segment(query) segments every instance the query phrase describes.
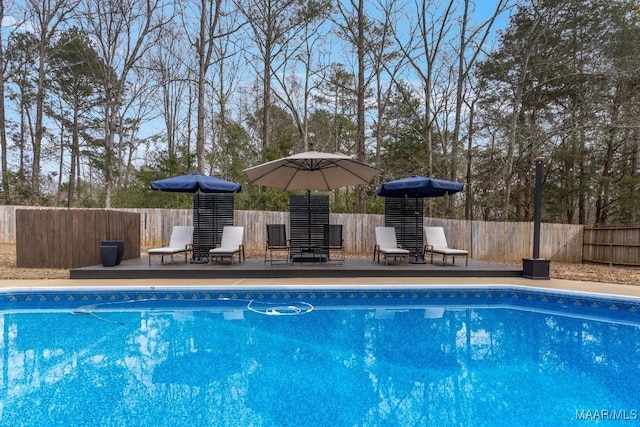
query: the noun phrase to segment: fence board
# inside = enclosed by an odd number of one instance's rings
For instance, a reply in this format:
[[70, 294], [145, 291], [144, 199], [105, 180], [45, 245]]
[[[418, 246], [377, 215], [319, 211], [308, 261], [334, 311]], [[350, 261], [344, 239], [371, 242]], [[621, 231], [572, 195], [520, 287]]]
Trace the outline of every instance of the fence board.
[[610, 226], [585, 227], [584, 233], [583, 250], [583, 258], [585, 262], [604, 263], [611, 265], [621, 265], [640, 266], [640, 225], [617, 225]]
[[[491, 261], [519, 261], [532, 256], [533, 224], [529, 222], [495, 222], [471, 221], [424, 217], [424, 226], [443, 226], [450, 246], [469, 250], [471, 258]], [[168, 242], [174, 225], [192, 225], [192, 209], [166, 209], [148, 208], [144, 209], [117, 209], [121, 211], [136, 213], [140, 231], [137, 240], [139, 248], [159, 247]], [[584, 232], [585, 227], [578, 225], [542, 223], [541, 229], [540, 257], [560, 262], [581, 262], [583, 254], [583, 233], [585, 242], [596, 241]], [[384, 215], [330, 213], [330, 223], [343, 225], [346, 253], [371, 254], [375, 243], [374, 230], [376, 226], [384, 226]], [[640, 227], [635, 227], [636, 239], [627, 243], [617, 233], [624, 234], [626, 229], [608, 234], [598, 235], [598, 244], [585, 244], [585, 261], [610, 262], [610, 256], [616, 256], [613, 262], [637, 265], [640, 248]], [[245, 245], [248, 251], [264, 251], [266, 239], [266, 223], [285, 223], [289, 229], [289, 212], [245, 211], [235, 210], [233, 223], [245, 227]], [[66, 234], [76, 237], [67, 247], [75, 245], [79, 250], [73, 252], [73, 264], [78, 265], [78, 252], [99, 252], [96, 243], [105, 238], [108, 227], [104, 221], [110, 221], [107, 217], [96, 218], [91, 226], [77, 218], [68, 220]], [[15, 206], [1, 206], [0, 211], [0, 243], [16, 243]], [[34, 230], [29, 230], [29, 235], [48, 235], [48, 224], [36, 224]], [[139, 255], [127, 252], [132, 249], [128, 244], [125, 249], [127, 257]], [[30, 252], [29, 256], [38, 258], [43, 255]], [[110, 224], [112, 228], [118, 228], [118, 224]], [[56, 223], [55, 227], [63, 227]]]
[[105, 240], [125, 240], [125, 249], [123, 259], [138, 257], [140, 253], [140, 245], [139, 214], [134, 213], [101, 209], [24, 208], [15, 210], [16, 226], [16, 263], [17, 267], [38, 268], [72, 268], [100, 264], [100, 241]]

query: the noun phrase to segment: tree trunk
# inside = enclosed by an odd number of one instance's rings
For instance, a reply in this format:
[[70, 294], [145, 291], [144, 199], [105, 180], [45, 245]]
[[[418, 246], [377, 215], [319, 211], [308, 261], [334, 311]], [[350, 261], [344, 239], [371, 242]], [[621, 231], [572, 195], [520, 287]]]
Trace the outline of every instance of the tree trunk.
[[[4, 72], [5, 68], [4, 59], [4, 44], [2, 34], [0, 30], [0, 145], [1, 167], [3, 203], [6, 203], [9, 193], [9, 187], [7, 155], [8, 155], [7, 146], [5, 106], [5, 83]], [[4, 16], [4, 0], [0, 0], [0, 23]]]
[[[357, 14], [358, 18], [357, 23], [358, 27], [357, 50], [358, 65], [357, 88], [357, 150], [356, 157], [358, 161], [365, 162], [365, 97], [366, 93], [365, 72], [365, 42], [364, 23], [365, 19], [364, 6], [364, 0], [359, 0]], [[366, 209], [365, 188], [362, 186], [358, 186], [358, 213], [365, 213]]]

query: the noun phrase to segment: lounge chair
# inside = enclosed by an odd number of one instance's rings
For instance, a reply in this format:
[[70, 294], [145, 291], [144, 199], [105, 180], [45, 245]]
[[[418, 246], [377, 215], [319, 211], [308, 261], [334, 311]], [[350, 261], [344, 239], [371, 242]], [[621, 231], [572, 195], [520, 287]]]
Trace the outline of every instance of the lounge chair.
[[326, 224], [324, 227], [324, 238], [325, 242], [324, 245], [326, 249], [328, 261], [334, 261], [344, 263], [345, 259], [345, 252], [343, 234], [343, 226], [340, 224]]
[[244, 247], [243, 243], [244, 231], [244, 227], [240, 226], [224, 226], [220, 245], [215, 248], [209, 250], [208, 256], [209, 258], [209, 264], [211, 264], [213, 260], [228, 258], [230, 259], [232, 265], [234, 257], [237, 253], [239, 263], [243, 262], [244, 258]]
[[381, 254], [385, 260], [385, 264], [388, 264], [389, 257], [393, 257], [395, 261], [398, 258], [407, 262], [411, 251], [401, 248], [397, 243], [395, 227], [376, 227], [375, 230], [376, 240], [376, 244], [374, 248], [374, 262], [377, 258], [379, 264]]
[[149, 265], [151, 265], [151, 255], [157, 255], [161, 256], [161, 263], [164, 263], [164, 256], [171, 256], [171, 264], [173, 264], [173, 256], [180, 253], [184, 253], [186, 264], [188, 253], [194, 249], [192, 245], [194, 226], [173, 226], [172, 233], [170, 239], [169, 244], [160, 248], [152, 248], [148, 250]]
[[[274, 261], [284, 261], [288, 263], [291, 257], [291, 252], [290, 241], [287, 239], [286, 228], [285, 224], [267, 224], [267, 238], [264, 259], [264, 263], [266, 263], [268, 259], [273, 266]], [[274, 258], [274, 253], [279, 253], [286, 252], [286, 258]]]
[[431, 262], [433, 265], [433, 253], [443, 255], [443, 262], [445, 266], [447, 263], [447, 257], [451, 255], [453, 263], [455, 263], [455, 256], [465, 256], [465, 265], [468, 266], [468, 251], [460, 249], [455, 249], [448, 246], [443, 227], [426, 227], [425, 225], [424, 230], [425, 244], [423, 252], [424, 256], [428, 251], [431, 256]]

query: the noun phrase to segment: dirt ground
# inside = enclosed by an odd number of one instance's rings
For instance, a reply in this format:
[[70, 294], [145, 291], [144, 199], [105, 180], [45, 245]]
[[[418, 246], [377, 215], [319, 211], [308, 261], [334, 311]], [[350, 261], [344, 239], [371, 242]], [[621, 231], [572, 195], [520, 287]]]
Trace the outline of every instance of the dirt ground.
[[[550, 276], [554, 278], [585, 281], [640, 285], [640, 267], [627, 267], [592, 264], [574, 264], [550, 262]], [[5, 279], [69, 279], [69, 271], [60, 269], [45, 269], [17, 268], [15, 245], [9, 244], [0, 244], [0, 280]], [[246, 256], [263, 256], [260, 254], [248, 254]]]

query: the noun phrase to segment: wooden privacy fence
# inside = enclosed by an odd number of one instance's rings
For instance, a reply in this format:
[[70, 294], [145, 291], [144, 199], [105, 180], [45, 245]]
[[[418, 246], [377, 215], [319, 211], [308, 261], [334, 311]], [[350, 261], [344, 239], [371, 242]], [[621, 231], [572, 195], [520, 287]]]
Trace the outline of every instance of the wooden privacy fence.
[[586, 226], [584, 232], [583, 255], [583, 260], [587, 262], [602, 263], [613, 265], [625, 265], [636, 266], [640, 265], [640, 225], [636, 224], [634, 225], [604, 226]]
[[139, 214], [135, 213], [102, 209], [57, 209], [53, 208], [39, 209], [15, 209], [16, 257], [16, 267], [33, 268], [74, 268], [100, 264], [100, 243], [104, 240], [124, 240], [123, 259], [138, 258], [140, 253], [140, 227]]
[[[423, 222], [425, 226], [440, 226], [444, 228], [450, 246], [469, 250], [472, 258], [490, 261], [518, 261], [532, 256], [533, 234], [533, 222], [493, 222], [444, 219], [426, 217]], [[174, 225], [192, 225], [192, 209], [148, 209], [117, 209], [133, 214], [139, 229], [138, 247], [144, 248], [155, 247], [167, 244]], [[541, 227], [540, 246], [540, 257], [560, 262], [582, 262], [584, 226], [580, 225], [542, 223]], [[330, 223], [343, 225], [346, 253], [357, 253], [372, 254], [375, 243], [375, 226], [384, 226], [384, 215], [331, 213]], [[266, 240], [266, 224], [275, 223], [289, 224], [289, 212], [253, 211], [243, 211], [235, 210], [234, 215], [234, 224], [245, 227], [245, 244], [247, 251], [263, 251]], [[3, 206], [0, 210], [0, 243], [16, 243], [15, 228], [15, 206]], [[97, 234], [89, 232], [92, 228], [85, 228], [84, 235]], [[130, 256], [131, 245], [127, 245], [127, 256]], [[107, 237], [95, 237], [95, 243]]]
[[[519, 261], [523, 258], [531, 258], [533, 249], [533, 222], [495, 222], [424, 218], [424, 226], [440, 226], [444, 228], [450, 246], [469, 250], [472, 258], [490, 261]], [[552, 224], [543, 223], [541, 227], [540, 257], [554, 261], [578, 263], [582, 261], [582, 225]], [[375, 226], [384, 226], [384, 215], [330, 213], [330, 224], [342, 224], [346, 253], [372, 254], [375, 243]], [[173, 225], [191, 225], [191, 210], [145, 209], [132, 211], [140, 212], [142, 224], [141, 231], [142, 247], [154, 247], [166, 242], [170, 236]], [[264, 251], [266, 239], [266, 224], [289, 224], [289, 212], [255, 211], [245, 211], [235, 210], [234, 224], [245, 227], [245, 246], [248, 251]]]

